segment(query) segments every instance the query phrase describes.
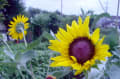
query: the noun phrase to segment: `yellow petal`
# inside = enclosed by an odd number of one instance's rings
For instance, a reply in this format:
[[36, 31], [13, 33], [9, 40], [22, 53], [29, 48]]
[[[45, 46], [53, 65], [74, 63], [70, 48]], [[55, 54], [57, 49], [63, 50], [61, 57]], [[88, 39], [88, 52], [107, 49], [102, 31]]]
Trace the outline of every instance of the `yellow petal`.
[[75, 38], [74, 33], [72, 30], [71, 26], [70, 26], [67, 24], [66, 23], [67, 31], [73, 38]]
[[103, 43], [105, 36], [104, 36], [98, 41], [97, 45], [98, 47]]
[[100, 45], [97, 44], [95, 48], [95, 52], [104, 51], [108, 51], [110, 49], [109, 45], [106, 44]]
[[77, 70], [74, 75], [78, 75], [82, 73], [83, 69], [79, 69], [81, 70]]
[[82, 68], [81, 64], [77, 63], [73, 64], [72, 63], [72, 68], [76, 70], [81, 70]]
[[9, 23], [13, 25], [15, 23], [13, 21], [9, 21], [11, 22]]
[[83, 67], [84, 67], [85, 70], [88, 70], [91, 66], [92, 64], [93, 66], [94, 62], [92, 62], [89, 60], [85, 62]]
[[52, 62], [50, 66], [53, 67], [57, 67], [62, 66], [67, 67], [72, 65], [73, 63], [74, 62], [70, 60], [66, 60], [64, 61], [59, 62], [61, 61], [58, 62], [56, 61], [57, 62]]
[[89, 27], [88, 28], [89, 25], [90, 15], [89, 17], [88, 15], [85, 19], [84, 23], [83, 24], [88, 27], [87, 29], [88, 31]]
[[25, 23], [24, 26], [24, 28], [25, 30], [29, 28], [29, 23]]
[[15, 32], [12, 36], [12, 38], [17, 40], [18, 38], [18, 36]]
[[27, 33], [27, 31], [24, 31], [25, 36]]
[[19, 33], [19, 39], [22, 40], [23, 38], [23, 34], [21, 33]]
[[70, 60], [70, 58], [66, 56], [67, 57], [63, 56], [59, 56], [55, 57], [52, 57], [51, 60], [58, 61], [63, 61]]
[[82, 24], [82, 19], [79, 15], [78, 22], [79, 26], [83, 25]]
[[77, 60], [74, 56], [70, 56], [74, 62], [77, 62]]
[[13, 18], [13, 19], [16, 23], [17, 19], [14, 17]]
[[90, 17], [88, 15], [85, 19], [84, 24], [83, 22], [84, 31], [88, 33], [89, 35], [89, 21]]
[[100, 34], [100, 29], [98, 27], [93, 33], [91, 37], [91, 39], [95, 45], [98, 41], [100, 36], [99, 32]]
[[[69, 43], [73, 41], [73, 39], [72, 35], [71, 35], [61, 28], [60, 27], [58, 32], [62, 33], [61, 34], [67, 41]], [[67, 36], [67, 37], [66, 38], [66, 36]]]
[[71, 29], [73, 34], [74, 34], [74, 38], [75, 38], [79, 37], [79, 33], [80, 33], [78, 24], [77, 24], [75, 20], [73, 22], [72, 20], [72, 25]]
[[11, 28], [7, 30], [13, 32], [14, 30], [14, 28]]

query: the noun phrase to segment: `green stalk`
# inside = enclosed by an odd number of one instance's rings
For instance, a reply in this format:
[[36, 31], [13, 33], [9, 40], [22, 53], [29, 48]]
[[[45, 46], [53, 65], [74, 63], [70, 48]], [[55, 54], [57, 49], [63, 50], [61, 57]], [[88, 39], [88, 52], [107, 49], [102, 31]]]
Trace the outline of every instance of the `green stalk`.
[[[49, 69], [51, 67], [48, 65], [48, 69], [47, 69], [47, 75], [48, 75]], [[48, 64], [50, 64], [50, 58]], [[51, 57], [50, 57], [51, 58]]]
[[24, 30], [25, 29], [21, 28], [22, 34], [23, 32], [23, 37], [26, 48], [27, 46], [27, 42], [25, 37]]
[[[13, 53], [13, 51], [12, 50], [6, 41], [2, 40], [7, 47], [11, 53], [12, 55]], [[12, 58], [13, 60], [15, 59], [13, 58]]]
[[22, 79], [26, 79], [25, 78], [20, 69], [18, 69], [20, 74], [22, 77]]

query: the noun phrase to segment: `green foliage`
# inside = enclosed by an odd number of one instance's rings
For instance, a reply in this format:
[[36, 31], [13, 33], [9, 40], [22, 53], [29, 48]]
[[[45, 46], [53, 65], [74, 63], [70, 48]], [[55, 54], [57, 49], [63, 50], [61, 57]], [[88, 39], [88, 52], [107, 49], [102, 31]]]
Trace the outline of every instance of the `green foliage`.
[[106, 29], [101, 29], [101, 33], [102, 37], [104, 34], [106, 36], [105, 39], [104, 43], [109, 44], [110, 48], [110, 51], [115, 50], [114, 48], [119, 44], [119, 37], [118, 39], [119, 36], [117, 30], [118, 29], [113, 28], [110, 28]]
[[7, 0], [0, 0], [0, 10], [4, 8], [5, 5], [7, 5]]
[[35, 15], [40, 13], [42, 11], [40, 9], [29, 7], [28, 12], [27, 10], [28, 15], [27, 13], [28, 17], [34, 17]]
[[81, 15], [80, 15], [83, 20], [85, 20], [86, 16], [92, 16], [93, 15], [93, 11], [92, 10], [88, 10], [86, 13], [81, 7]]
[[48, 28], [46, 28], [48, 25], [49, 19], [49, 15], [47, 14], [38, 14], [40, 15], [36, 15], [33, 19], [32, 17], [31, 24], [32, 22], [32, 28], [31, 26], [33, 33], [33, 38], [36, 39], [41, 35], [44, 30], [46, 30], [47, 32]]
[[24, 10], [24, 7], [22, 2], [20, 1], [22, 0], [5, 0], [7, 1], [7, 5], [4, 6], [4, 10], [1, 12], [4, 14], [5, 18], [4, 24], [7, 26], [10, 20], [12, 20], [12, 18], [19, 14], [22, 14]]
[[31, 8], [34, 9], [31, 11], [35, 12], [34, 16], [33, 18], [32, 15], [31, 14], [32, 19], [31, 20], [31, 29], [33, 33], [33, 38], [34, 40], [38, 38], [44, 31], [49, 32], [50, 32], [51, 29], [54, 33], [56, 33], [59, 27], [66, 28], [66, 24], [70, 24], [71, 26], [71, 22], [74, 20], [77, 20], [77, 16], [70, 15], [72, 16], [65, 15], [61, 16], [58, 12], [45, 12], [38, 9]]
[[3, 12], [4, 6], [8, 5], [7, 4], [7, 0], [0, 0], [0, 22], [3, 22], [5, 20], [2, 10]]

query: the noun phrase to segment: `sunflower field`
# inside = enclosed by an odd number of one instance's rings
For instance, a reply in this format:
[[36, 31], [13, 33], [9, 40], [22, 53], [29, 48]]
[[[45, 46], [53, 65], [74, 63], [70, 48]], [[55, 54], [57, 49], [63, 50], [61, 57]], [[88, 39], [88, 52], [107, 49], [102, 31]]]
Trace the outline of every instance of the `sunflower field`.
[[[103, 12], [98, 14], [91, 10], [87, 10], [87, 11], [82, 8], [79, 10], [80, 14], [73, 14], [69, 15], [63, 13], [64, 7], [61, 0], [61, 8], [60, 6], [61, 11], [57, 10], [58, 11], [43, 10], [39, 8], [27, 7], [25, 5], [25, 0], [0, 0], [0, 79], [120, 79], [119, 72], [120, 74], [120, 21], [119, 10], [120, 0], [118, 0], [117, 10], [116, 15], [112, 15], [106, 10]], [[104, 10], [103, 4], [102, 6], [101, 0], [98, 1]]]

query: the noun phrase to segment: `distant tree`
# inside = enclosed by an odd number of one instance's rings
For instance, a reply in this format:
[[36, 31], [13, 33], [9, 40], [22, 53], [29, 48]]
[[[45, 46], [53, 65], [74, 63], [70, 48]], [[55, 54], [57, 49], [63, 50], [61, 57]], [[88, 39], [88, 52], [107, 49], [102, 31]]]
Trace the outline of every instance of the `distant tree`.
[[32, 27], [31, 27], [34, 35], [33, 36], [34, 39], [38, 38], [43, 32], [44, 31], [48, 31], [48, 27], [47, 29], [49, 21], [49, 14], [45, 13], [41, 13], [39, 14], [34, 16], [31, 20]]
[[59, 24], [60, 24], [60, 19], [59, 19], [57, 14], [55, 13], [51, 13], [49, 17], [50, 17], [49, 23], [49, 27], [48, 25], [49, 29], [51, 29], [55, 34], [57, 32]]
[[5, 17], [4, 25], [5, 24], [7, 26], [9, 22], [12, 18], [13, 17], [17, 15], [22, 13], [24, 10], [23, 4], [21, 0], [7, 0], [8, 4], [9, 5], [6, 5], [2, 11]]
[[27, 12], [29, 17], [34, 17], [35, 15], [40, 13], [42, 11], [40, 9], [29, 7], [28, 11]]
[[7, 5], [7, 0], [0, 0], [0, 22], [3, 22], [5, 20], [2, 10], [5, 8], [3, 7]]
[[61, 15], [61, 14], [58, 10], [54, 12], [57, 13], [55, 14]]

